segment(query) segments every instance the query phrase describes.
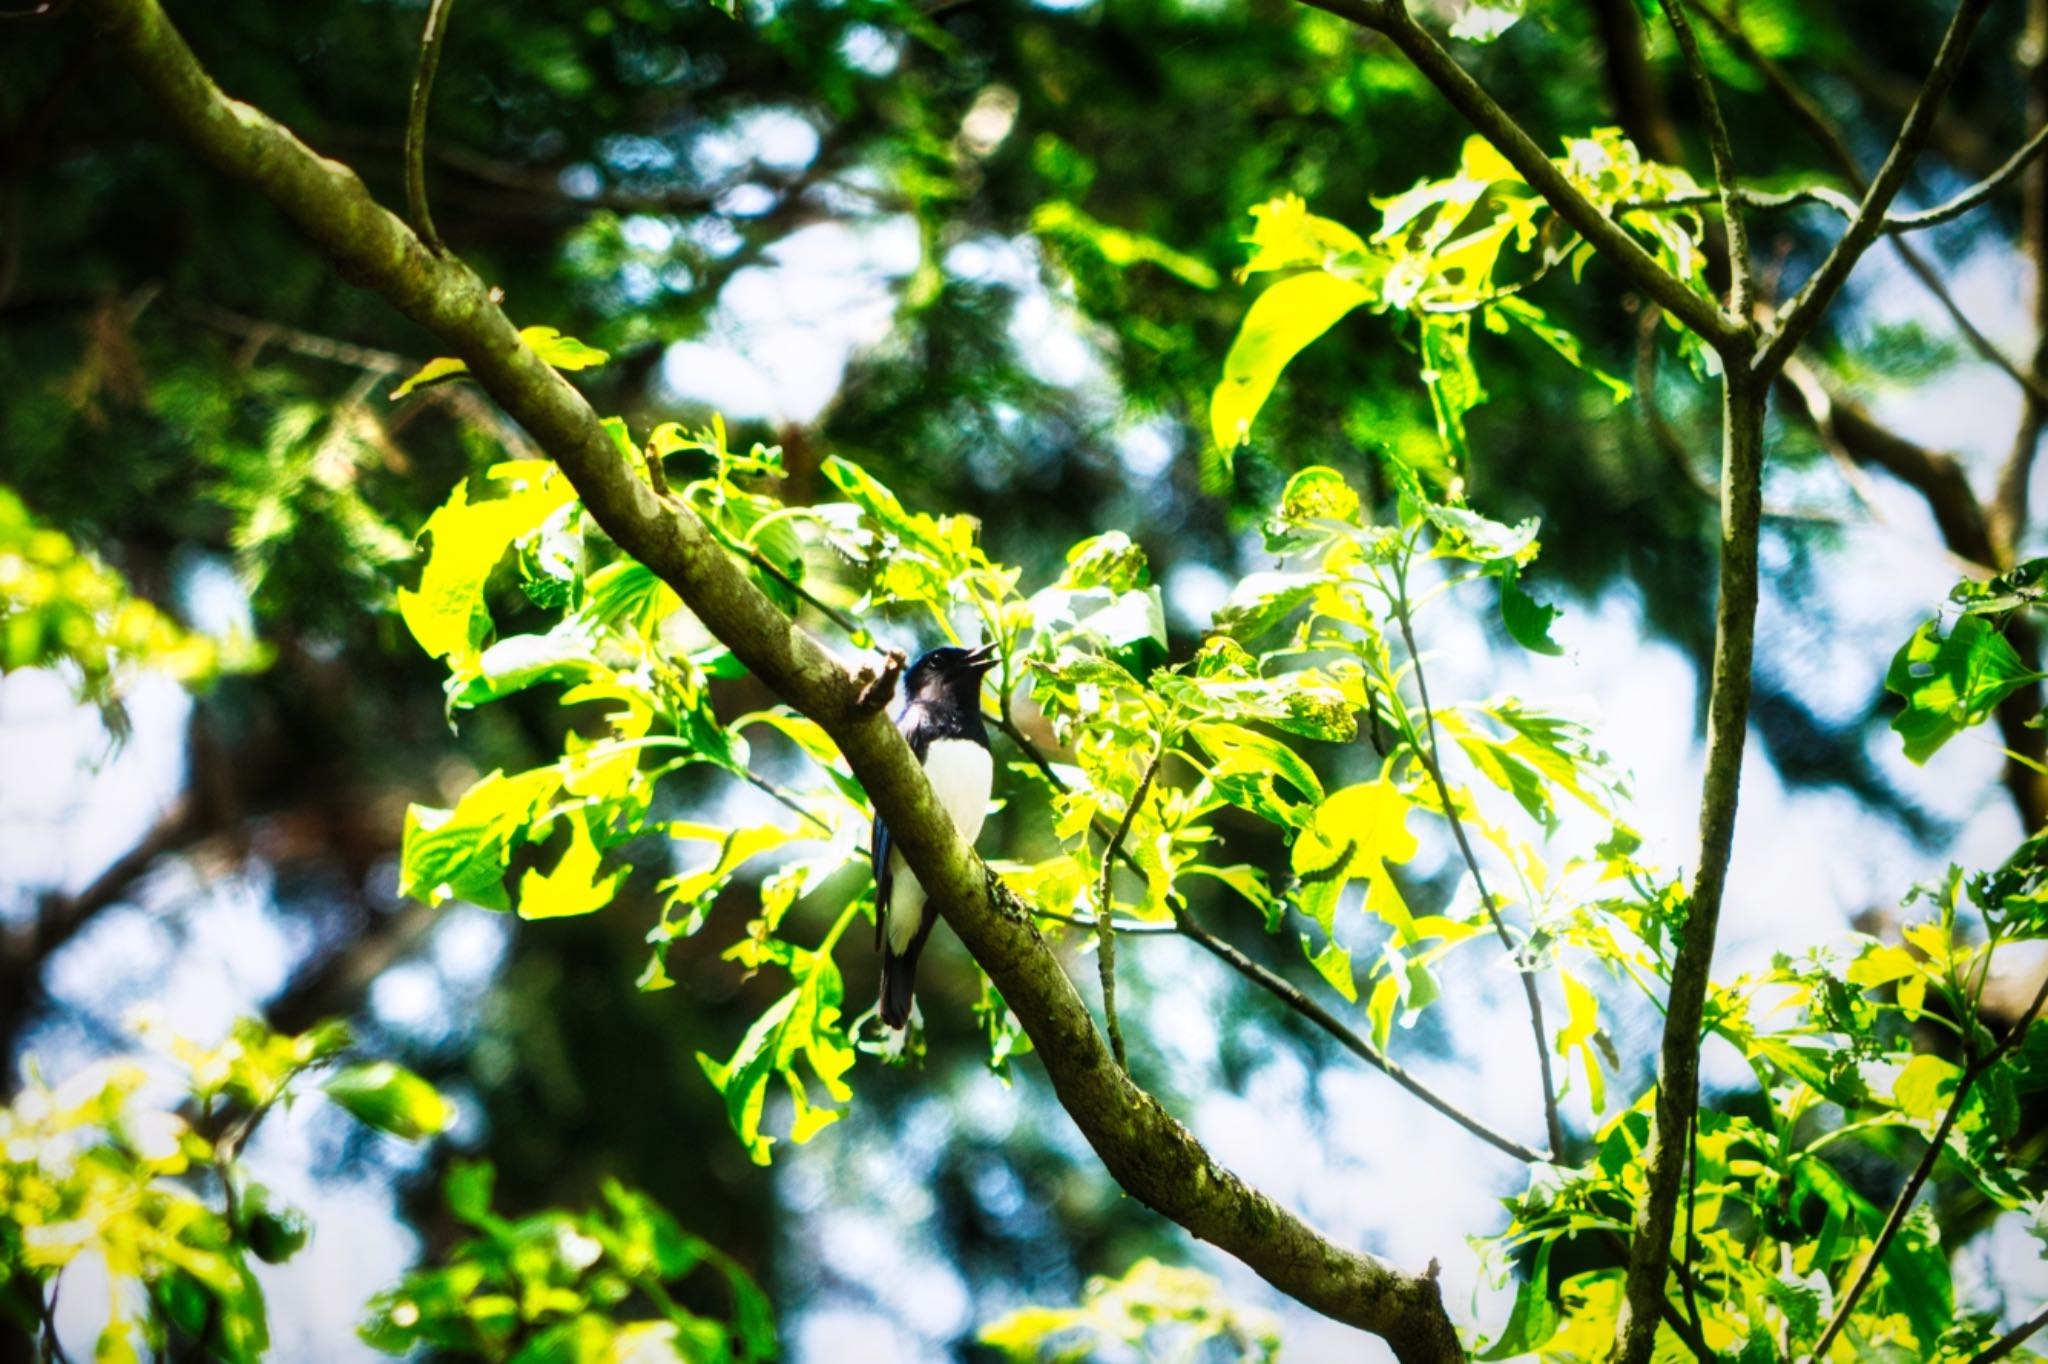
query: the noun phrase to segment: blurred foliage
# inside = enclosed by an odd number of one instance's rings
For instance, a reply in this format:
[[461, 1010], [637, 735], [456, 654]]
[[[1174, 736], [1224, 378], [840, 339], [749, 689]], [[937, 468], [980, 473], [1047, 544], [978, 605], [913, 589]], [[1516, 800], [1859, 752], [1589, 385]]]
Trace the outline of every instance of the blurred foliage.
[[[158, 1098], [144, 1061], [105, 1062], [68, 1077], [54, 1089], [35, 1081], [0, 1117], [0, 1303], [17, 1328], [55, 1349], [53, 1309], [60, 1275], [83, 1256], [98, 1260], [112, 1280], [112, 1312], [94, 1346], [95, 1359], [117, 1363], [176, 1349], [231, 1362], [263, 1358], [269, 1339], [264, 1300], [249, 1258], [278, 1264], [301, 1250], [310, 1232], [302, 1213], [276, 1202], [239, 1162], [240, 1151], [269, 1111], [298, 1097], [308, 1074], [329, 1066], [352, 1045], [348, 1031], [337, 1022], [288, 1038], [246, 1019], [217, 1047], [203, 1047], [146, 1022], [141, 1031], [183, 1071], [182, 1092], [169, 1104]], [[319, 1086], [361, 1121], [415, 1141], [443, 1125], [423, 1126], [414, 1114], [426, 1098], [440, 1102], [422, 1080], [387, 1062], [342, 1069]]]
[[[83, 1257], [98, 1260], [110, 1277], [112, 1310], [92, 1349], [101, 1364], [161, 1356], [250, 1362], [269, 1355], [267, 1308], [250, 1260], [282, 1264], [301, 1250], [317, 1229], [250, 1176], [241, 1153], [265, 1117], [316, 1089], [367, 1127], [412, 1142], [443, 1131], [453, 1114], [446, 1100], [417, 1075], [388, 1061], [357, 1062], [308, 1083], [353, 1048], [347, 1028], [331, 1022], [299, 1036], [283, 1036], [254, 1020], [239, 1021], [218, 1047], [199, 1045], [145, 1019], [140, 1031], [182, 1071], [182, 1092], [169, 1097], [147, 1060], [108, 1062], [79, 1072], [54, 1089], [36, 1081], [0, 1118], [0, 1310], [56, 1359], [55, 1311], [60, 1276]], [[745, 1274], [643, 1197], [611, 1183], [603, 1212], [583, 1216], [552, 1212], [509, 1222], [491, 1213], [489, 1166], [459, 1166], [449, 1180], [450, 1207], [481, 1234], [371, 1303], [364, 1339], [396, 1355], [428, 1341], [451, 1357], [491, 1360], [674, 1360], [681, 1364], [745, 1364], [774, 1356], [776, 1330], [766, 1301]], [[733, 1327], [685, 1312], [661, 1288], [703, 1263], [728, 1279], [737, 1313]], [[640, 1321], [633, 1315], [642, 1299], [659, 1305], [659, 1321]]]
[[[441, 1264], [410, 1273], [398, 1287], [373, 1300], [361, 1334], [369, 1344], [396, 1356], [429, 1346], [438, 1358], [507, 1362], [573, 1361], [577, 1364], [753, 1364], [776, 1356], [775, 1326], [768, 1302], [746, 1274], [713, 1247], [683, 1231], [669, 1214], [642, 1196], [607, 1181], [603, 1209], [583, 1215], [552, 1211], [510, 1220], [492, 1211], [493, 1171], [487, 1163], [455, 1166], [445, 1182], [448, 1209], [475, 1234], [452, 1249]], [[725, 1278], [734, 1306], [732, 1323], [697, 1315], [676, 1303], [667, 1286], [706, 1266]], [[638, 1303], [653, 1308], [652, 1318], [625, 1315]]]
[[117, 715], [121, 687], [142, 671], [156, 671], [193, 687], [208, 684], [223, 674], [261, 667], [264, 651], [247, 638], [217, 639], [187, 631], [149, 602], [134, 595], [123, 579], [61, 531], [37, 522], [12, 491], [0, 485], [0, 673], [31, 667], [55, 668], [71, 675], [79, 698]]
[[1143, 1359], [1178, 1360], [1234, 1359], [1244, 1364], [1271, 1364], [1280, 1358], [1280, 1337], [1274, 1324], [1260, 1315], [1232, 1307], [1222, 1297], [1221, 1286], [1209, 1276], [1146, 1259], [1135, 1263], [1120, 1279], [1091, 1279], [1077, 1309], [1026, 1308], [990, 1323], [978, 1337], [1018, 1364], [1047, 1359], [1061, 1362], [1117, 1358], [1121, 1349]]

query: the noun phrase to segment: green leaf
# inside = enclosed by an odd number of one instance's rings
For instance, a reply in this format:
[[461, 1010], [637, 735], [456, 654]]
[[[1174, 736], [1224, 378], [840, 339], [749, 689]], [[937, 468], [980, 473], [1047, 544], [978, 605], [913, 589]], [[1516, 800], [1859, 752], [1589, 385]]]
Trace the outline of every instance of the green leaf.
[[1246, 442], [1252, 424], [1288, 361], [1348, 313], [1375, 298], [1375, 291], [1359, 282], [1319, 270], [1283, 279], [1266, 290], [1251, 306], [1225, 361], [1224, 372], [1211, 400], [1211, 431], [1217, 446], [1227, 452]]
[[1561, 656], [1565, 650], [1550, 636], [1551, 627], [1562, 614], [1561, 609], [1535, 600], [1522, 587], [1517, 574], [1510, 570], [1499, 575], [1499, 594], [1502, 619], [1510, 638], [1525, 649], [1548, 656]]
[[1094, 249], [1109, 264], [1123, 270], [1140, 263], [1154, 264], [1199, 289], [1215, 289], [1219, 282], [1216, 272], [1208, 265], [1171, 248], [1156, 239], [1099, 222], [1072, 203], [1049, 199], [1034, 209], [1029, 229], [1037, 235], [1083, 243]]
[[607, 906], [630, 871], [623, 867], [607, 875], [600, 875], [602, 856], [594, 841], [588, 822], [590, 812], [584, 809], [562, 817], [570, 829], [570, 844], [551, 871], [544, 872], [529, 868], [521, 876], [517, 906], [518, 916], [530, 920], [577, 916], [594, 912]]
[[542, 360], [558, 370], [577, 371], [597, 366], [608, 360], [608, 353], [588, 345], [575, 338], [563, 335], [558, 329], [545, 325], [522, 328], [519, 334], [522, 341], [536, 352]]
[[1555, 1334], [1560, 1320], [1560, 1315], [1551, 1291], [1549, 1260], [1555, 1241], [1546, 1239], [1538, 1245], [1526, 1277], [1518, 1284], [1513, 1308], [1500, 1336], [1482, 1353], [1475, 1357], [1482, 1361], [1499, 1361], [1534, 1352]]
[[1596, 1040], [1599, 1030], [1597, 999], [1591, 991], [1568, 971], [1561, 974], [1569, 1018], [1555, 1039], [1558, 1053], [1569, 1056], [1574, 1050], [1578, 1053], [1586, 1075], [1592, 1111], [1597, 1115], [1605, 1111], [1605, 1084]]
[[453, 896], [498, 910], [512, 907], [503, 885], [513, 844], [524, 839], [533, 821], [560, 788], [560, 774], [550, 766], [507, 777], [496, 770], [475, 783], [451, 811], [414, 805], [408, 808], [402, 837], [400, 894], [437, 904]]
[[1316, 810], [1307, 828], [1296, 838], [1291, 865], [1298, 880], [1318, 888], [1322, 894], [1300, 897], [1304, 910], [1313, 913], [1326, 934], [1333, 933], [1336, 896], [1346, 881], [1368, 879], [1366, 907], [1394, 928], [1402, 944], [1418, 940], [1417, 925], [1387, 870], [1387, 862], [1405, 863], [1414, 857], [1420, 845], [1405, 824], [1413, 803], [1390, 781], [1383, 779], [1347, 787], [1329, 796]]
[[1304, 952], [1311, 964], [1335, 990], [1349, 1002], [1355, 1003], [1358, 995], [1352, 967], [1351, 952], [1334, 938], [1325, 942], [1320, 950], [1314, 949], [1309, 935], [1302, 934], [1301, 939]]
[[1465, 414], [1484, 401], [1487, 396], [1470, 356], [1470, 314], [1461, 313], [1452, 315], [1424, 314], [1421, 319], [1420, 348], [1424, 379], [1441, 439], [1458, 468], [1469, 467], [1470, 455], [1465, 426]]
[[2044, 675], [2029, 670], [2014, 649], [1988, 620], [1965, 614], [1944, 639], [1938, 621], [1925, 622], [1895, 656], [1885, 678], [1885, 688], [1905, 699], [1905, 708], [1891, 726], [1901, 736], [1907, 758], [1921, 765], [1961, 730], [1984, 720], [2005, 697]]
[[700, 1052], [698, 1062], [724, 1099], [731, 1124], [757, 1165], [769, 1165], [775, 1137], [761, 1131], [769, 1080], [781, 1076], [795, 1105], [790, 1140], [800, 1145], [842, 1115], [844, 1110], [815, 1104], [798, 1069], [799, 1060], [807, 1065], [831, 1100], [844, 1104], [853, 1094], [842, 1078], [855, 1062], [855, 1053], [839, 1019], [843, 988], [838, 970], [829, 956], [793, 948], [790, 968], [799, 983], [753, 1023], [730, 1059], [722, 1063]]
[[[537, 352], [540, 358], [558, 370], [574, 371], [596, 366], [609, 358], [607, 353], [587, 345], [548, 326], [534, 326], [521, 329], [519, 334], [522, 341]], [[389, 396], [393, 401], [403, 398], [418, 388], [470, 373], [466, 361], [452, 357], [436, 357], [396, 387]]]
[[1632, 397], [1632, 389], [1628, 384], [1587, 363], [1579, 340], [1574, 334], [1550, 322], [1541, 309], [1519, 297], [1505, 297], [1490, 305], [1490, 310], [1515, 321], [1540, 339], [1576, 368], [1580, 369], [1607, 389], [1618, 405]]
[[1236, 723], [1210, 722], [1191, 725], [1189, 733], [1212, 759], [1211, 778], [1220, 794], [1232, 803], [1289, 828], [1301, 822], [1309, 812], [1279, 794], [1274, 780], [1284, 780], [1311, 805], [1322, 802], [1325, 791], [1311, 766], [1287, 745]]
[[1893, 1085], [1893, 1098], [1900, 1111], [1913, 1118], [1930, 1122], [1937, 1120], [1946, 1110], [1960, 1078], [1960, 1067], [1942, 1057], [1923, 1053], [1914, 1057], [1902, 1070]]
[[1367, 275], [1385, 268], [1384, 262], [1359, 235], [1337, 221], [1308, 213], [1304, 198], [1296, 194], [1286, 194], [1249, 210], [1254, 222], [1253, 234], [1244, 240], [1253, 249], [1247, 263], [1237, 272], [1240, 281], [1258, 272], [1310, 267], [1341, 275], [1352, 274]]
[[1327, 575], [1317, 572], [1257, 571], [1242, 577], [1214, 618], [1214, 628], [1225, 631], [1241, 642], [1252, 644], [1313, 598], [1321, 587], [1330, 581]]
[[454, 1109], [432, 1086], [411, 1071], [385, 1060], [348, 1067], [327, 1080], [323, 1086], [326, 1095], [365, 1124], [412, 1142], [443, 1131], [454, 1118]]
[[458, 484], [447, 502], [432, 515], [420, 533], [431, 538], [431, 548], [417, 589], [400, 589], [397, 594], [399, 612], [415, 638], [430, 655], [449, 659], [451, 670], [462, 674], [474, 667], [491, 623], [483, 602], [486, 579], [514, 541], [538, 529], [548, 517], [571, 500], [574, 490], [549, 461], [535, 460], [501, 464], [488, 471], [489, 481], [506, 489], [506, 496], [470, 503], [466, 484]]
[[1182, 869], [1186, 874], [1205, 876], [1222, 882], [1260, 910], [1265, 919], [1266, 932], [1277, 932], [1285, 921], [1286, 903], [1272, 892], [1264, 872], [1244, 864], [1220, 868], [1196, 861]]

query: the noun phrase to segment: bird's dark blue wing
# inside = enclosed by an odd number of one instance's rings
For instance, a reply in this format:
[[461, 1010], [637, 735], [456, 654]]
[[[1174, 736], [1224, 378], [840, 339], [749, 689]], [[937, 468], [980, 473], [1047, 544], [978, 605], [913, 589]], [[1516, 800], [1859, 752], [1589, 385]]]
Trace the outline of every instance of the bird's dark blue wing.
[[889, 836], [886, 824], [877, 816], [872, 823], [871, 850], [875, 888], [875, 946], [878, 951], [883, 947], [886, 922], [886, 913], [890, 900], [893, 879], [889, 864]]

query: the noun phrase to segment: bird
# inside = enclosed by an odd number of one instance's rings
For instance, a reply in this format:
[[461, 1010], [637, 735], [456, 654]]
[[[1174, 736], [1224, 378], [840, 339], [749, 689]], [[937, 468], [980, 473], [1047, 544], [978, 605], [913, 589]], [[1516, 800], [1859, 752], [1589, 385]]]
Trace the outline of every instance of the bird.
[[[982, 829], [992, 787], [993, 759], [980, 705], [981, 677], [999, 662], [993, 642], [975, 649], [947, 646], [926, 651], [913, 662], [904, 677], [904, 703], [895, 722], [963, 840], [972, 846]], [[911, 1009], [915, 968], [937, 916], [928, 909], [926, 892], [893, 845], [886, 823], [877, 815], [873, 824], [871, 849], [876, 891], [876, 941], [883, 958], [878, 1010], [884, 1025], [898, 1030], [906, 1027]]]

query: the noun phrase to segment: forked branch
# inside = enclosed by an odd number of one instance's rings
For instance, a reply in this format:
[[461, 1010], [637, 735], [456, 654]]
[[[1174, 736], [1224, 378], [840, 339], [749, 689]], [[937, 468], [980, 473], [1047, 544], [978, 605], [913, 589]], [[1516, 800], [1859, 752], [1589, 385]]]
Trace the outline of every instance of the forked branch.
[[1131, 1195], [1242, 1260], [1280, 1290], [1320, 1313], [1383, 1337], [1403, 1364], [1445, 1364], [1465, 1358], [1434, 1276], [1403, 1271], [1329, 1239], [1224, 1168], [1161, 1105], [1117, 1066], [1087, 1008], [1021, 903], [998, 883], [960, 837], [895, 726], [879, 710], [859, 704], [860, 683], [849, 669], [774, 605], [697, 517], [662, 502], [616, 449], [598, 416], [578, 392], [524, 343], [483, 282], [457, 258], [436, 253], [375, 202], [349, 168], [319, 157], [266, 114], [222, 95], [154, 0], [83, 0], [105, 43], [183, 141], [281, 208], [342, 275], [375, 291], [440, 340], [555, 460], [596, 522], [626, 551], [665, 581], [756, 678], [818, 724], [834, 740], [893, 832], [913, 873], [1023, 1024], [1061, 1102], [1111, 1174]]

